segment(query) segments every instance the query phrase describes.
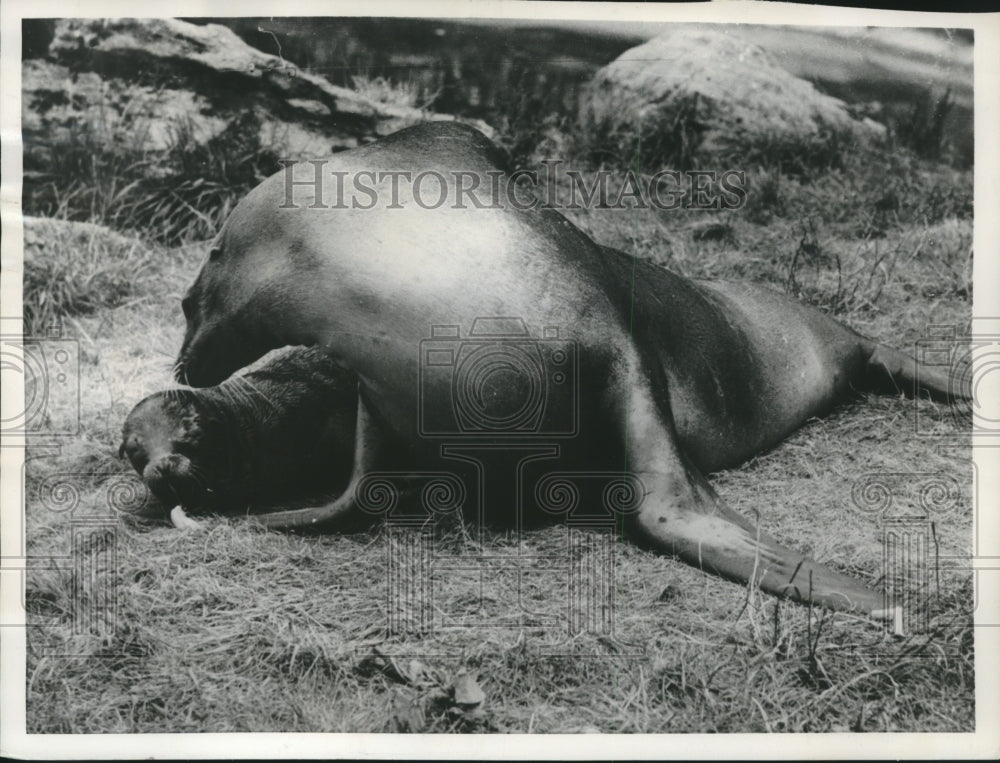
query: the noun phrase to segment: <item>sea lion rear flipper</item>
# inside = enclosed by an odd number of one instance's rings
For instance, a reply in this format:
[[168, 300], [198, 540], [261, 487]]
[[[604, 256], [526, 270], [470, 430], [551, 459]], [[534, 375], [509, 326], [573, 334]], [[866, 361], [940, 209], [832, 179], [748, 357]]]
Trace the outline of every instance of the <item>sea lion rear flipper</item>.
[[946, 402], [972, 399], [971, 379], [971, 365], [955, 374], [950, 366], [932, 366], [919, 362], [909, 355], [883, 344], [873, 342], [867, 349], [869, 354], [867, 363], [869, 378], [873, 386], [882, 389], [896, 390], [912, 395], [918, 392], [926, 392], [934, 398]]
[[254, 515], [254, 519], [270, 529], [282, 530], [303, 529], [318, 530], [327, 528], [357, 513], [356, 488], [361, 479], [375, 467], [380, 449], [381, 438], [359, 388], [357, 422], [355, 433], [355, 451], [351, 477], [345, 490], [339, 497], [327, 504], [313, 507]]

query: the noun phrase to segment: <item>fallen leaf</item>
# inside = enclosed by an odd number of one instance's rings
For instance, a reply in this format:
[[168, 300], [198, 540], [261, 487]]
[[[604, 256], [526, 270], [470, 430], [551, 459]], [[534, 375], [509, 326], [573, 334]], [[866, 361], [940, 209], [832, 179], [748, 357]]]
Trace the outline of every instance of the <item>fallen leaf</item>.
[[395, 731], [406, 733], [416, 733], [422, 731], [426, 722], [426, 716], [421, 698], [397, 689], [393, 697], [391, 715], [392, 725]]
[[660, 602], [670, 602], [682, 595], [682, 593], [680, 589], [673, 585], [667, 585], [657, 599]]
[[485, 694], [474, 678], [469, 673], [461, 673], [456, 677], [453, 685], [454, 699], [455, 704], [466, 707], [473, 707], [481, 704], [485, 699]]

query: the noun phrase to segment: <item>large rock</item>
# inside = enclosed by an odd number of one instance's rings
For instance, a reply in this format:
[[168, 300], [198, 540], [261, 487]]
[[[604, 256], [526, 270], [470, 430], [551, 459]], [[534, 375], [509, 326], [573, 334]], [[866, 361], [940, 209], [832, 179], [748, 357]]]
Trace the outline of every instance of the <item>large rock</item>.
[[[261, 143], [287, 158], [315, 158], [365, 143], [419, 121], [454, 118], [403, 106], [376, 102], [297, 68], [280, 58], [254, 49], [227, 28], [216, 24], [198, 25], [174, 19], [63, 20], [56, 21], [45, 57], [25, 60], [23, 71], [23, 128], [26, 150], [57, 150], [65, 140], [120, 141], [123, 133], [152, 151], [168, 148], [180, 139], [209, 140], [237, 120], [256, 125]], [[489, 127], [476, 121], [476, 126], [489, 133]]]
[[[22, 68], [22, 127], [24, 151], [23, 201], [26, 214], [96, 222], [171, 246], [211, 237], [239, 199], [281, 166], [281, 161], [318, 158], [366, 143], [420, 121], [453, 119], [407, 106], [402, 98], [384, 103], [329, 82], [250, 46], [229, 29], [215, 24], [197, 25], [173, 19], [63, 20], [35, 23]], [[477, 121], [474, 125], [489, 134], [489, 127]]]
[[581, 120], [585, 138], [595, 155], [641, 164], [646, 170], [663, 167], [684, 168], [707, 158], [717, 161], [781, 161], [806, 165], [828, 163], [837, 153], [882, 137], [886, 128], [872, 121], [853, 118], [842, 101], [818, 92], [810, 83], [786, 72], [770, 54], [735, 30], [681, 25], [627, 52], [597, 73], [582, 101]]

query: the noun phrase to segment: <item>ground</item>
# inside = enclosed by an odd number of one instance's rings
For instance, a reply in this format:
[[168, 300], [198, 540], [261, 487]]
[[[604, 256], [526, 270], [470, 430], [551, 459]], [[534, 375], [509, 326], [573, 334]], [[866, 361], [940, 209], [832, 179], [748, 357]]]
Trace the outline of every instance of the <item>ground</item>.
[[[272, 533], [238, 520], [208, 519], [200, 530], [184, 531], [107, 507], [136, 507], [122, 482], [131, 470], [117, 455], [121, 422], [141, 397], [172, 385], [170, 374], [183, 331], [179, 300], [206, 251], [204, 244], [169, 250], [141, 243], [120, 256], [132, 277], [128, 296], [66, 320], [63, 329], [79, 343], [81, 432], [47, 451], [35, 439], [26, 475], [29, 554], [53, 560], [29, 573], [26, 603], [30, 617], [27, 697], [28, 732], [413, 731], [582, 732], [969, 731], [975, 724], [971, 576], [951, 561], [971, 552], [971, 467], [968, 438], [947, 408], [897, 395], [859, 397], [805, 426], [773, 451], [710, 479], [723, 498], [787, 544], [875, 586], [881, 583], [886, 521], [858, 491], [859, 482], [879, 474], [901, 506], [916, 506], [922, 480], [942, 475], [957, 478], [962, 493], [935, 514], [929, 556], [928, 609], [908, 635], [897, 636], [864, 618], [792, 605], [619, 541], [610, 544], [613, 635], [545, 628], [546, 617], [560, 619], [568, 604], [567, 529], [557, 526], [515, 535], [449, 524], [438, 531], [430, 612], [389, 597], [392, 581], [414, 582], [413, 534], [386, 526], [347, 536], [301, 537]], [[931, 324], [968, 325], [971, 297], [971, 219], [950, 213], [886, 220], [861, 202], [839, 217], [841, 186], [786, 185], [754, 209], [715, 215], [612, 210], [577, 211], [573, 219], [598, 240], [692, 275], [767, 281], [817, 304], [864, 333], [911, 352]], [[87, 522], [102, 529], [77, 546], [76, 566], [64, 559], [75, 528]], [[74, 509], [65, 512], [67, 496], [51, 489], [67, 473], [80, 493]], [[519, 606], [511, 569], [518, 558], [528, 557]], [[474, 627], [439, 627], [446, 619], [465, 616]], [[80, 608], [98, 613], [97, 621], [80, 623]], [[602, 537], [584, 534], [591, 547], [600, 552]]]

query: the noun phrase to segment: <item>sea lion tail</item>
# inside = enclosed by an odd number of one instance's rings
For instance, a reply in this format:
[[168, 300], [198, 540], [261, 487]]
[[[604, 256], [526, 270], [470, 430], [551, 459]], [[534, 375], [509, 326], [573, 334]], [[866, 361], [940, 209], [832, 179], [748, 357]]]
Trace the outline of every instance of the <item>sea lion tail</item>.
[[950, 357], [942, 358], [943, 364], [931, 364], [919, 362], [909, 355], [884, 344], [872, 342], [865, 348], [868, 355], [867, 367], [869, 383], [873, 389], [902, 392], [914, 396], [919, 393], [925, 393], [942, 402], [972, 399], [972, 364], [951, 364]]

